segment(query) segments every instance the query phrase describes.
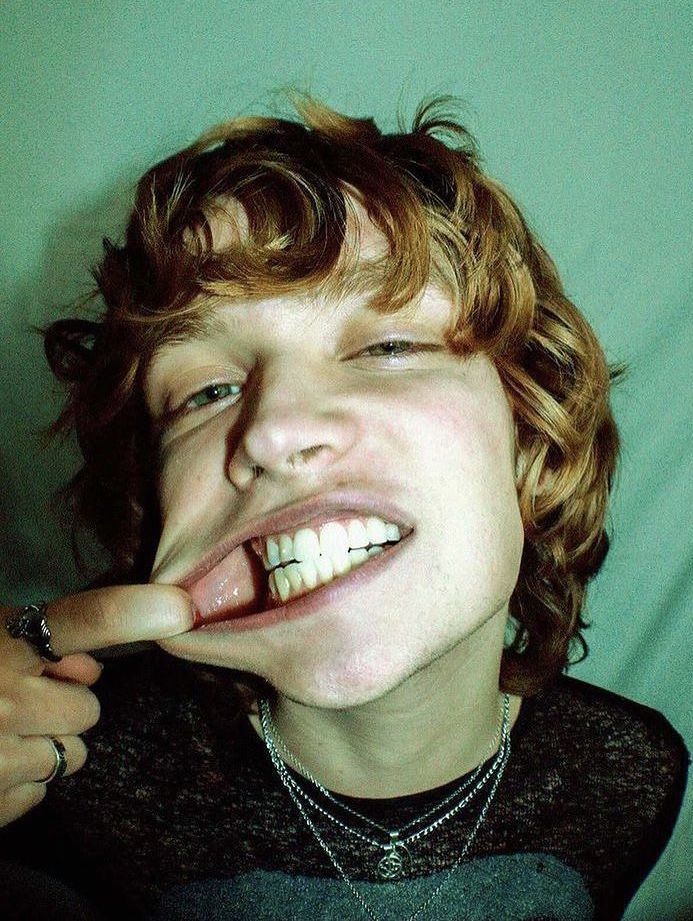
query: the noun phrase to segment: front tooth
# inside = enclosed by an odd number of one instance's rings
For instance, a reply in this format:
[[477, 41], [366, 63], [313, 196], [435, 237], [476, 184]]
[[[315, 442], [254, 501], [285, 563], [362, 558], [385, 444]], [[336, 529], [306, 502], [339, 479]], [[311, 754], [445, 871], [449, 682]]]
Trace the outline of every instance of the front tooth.
[[298, 563], [294, 562], [282, 568], [288, 580], [293, 592], [300, 591], [303, 587], [303, 582]]
[[369, 517], [366, 522], [366, 528], [371, 544], [381, 544], [387, 541], [385, 522], [380, 517]]
[[268, 538], [266, 542], [266, 552], [268, 564], [271, 568], [276, 567], [281, 562], [278, 542], [272, 538]]
[[274, 573], [276, 586], [282, 602], [286, 601], [291, 591], [291, 586], [289, 581], [282, 568], [274, 570]]
[[307, 527], [296, 532], [293, 542], [293, 551], [296, 560], [300, 562], [307, 560], [312, 559], [320, 554], [320, 541], [315, 531]]
[[348, 553], [349, 547], [349, 539], [346, 529], [340, 524], [336, 522], [329, 522], [321, 527], [320, 536], [320, 551], [321, 555], [326, 555], [332, 558], [344, 556]]
[[279, 546], [280, 562], [285, 563], [290, 561], [294, 558], [293, 549], [293, 542], [291, 537], [286, 534], [279, 535]]
[[385, 529], [387, 540], [391, 542], [400, 540], [401, 536], [400, 530], [397, 525], [388, 523], [385, 525]]
[[320, 555], [314, 559], [319, 579], [322, 584], [325, 584], [333, 579], [334, 575], [334, 568], [330, 557]]
[[370, 542], [367, 530], [363, 523], [357, 519], [353, 519], [348, 524], [347, 532], [349, 546], [353, 549], [366, 548]]
[[318, 571], [315, 559], [303, 561], [297, 564], [300, 574], [304, 584], [307, 589], [314, 589], [318, 583]]

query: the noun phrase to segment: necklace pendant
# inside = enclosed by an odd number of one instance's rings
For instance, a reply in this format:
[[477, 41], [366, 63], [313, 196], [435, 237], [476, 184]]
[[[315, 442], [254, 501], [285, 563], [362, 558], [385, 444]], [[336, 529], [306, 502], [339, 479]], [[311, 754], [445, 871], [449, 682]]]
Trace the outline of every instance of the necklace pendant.
[[386, 852], [379, 862], [377, 868], [380, 879], [391, 880], [399, 879], [409, 871], [411, 864], [411, 856], [407, 847], [402, 843], [398, 841], [399, 832], [390, 832], [390, 841], [386, 848]]

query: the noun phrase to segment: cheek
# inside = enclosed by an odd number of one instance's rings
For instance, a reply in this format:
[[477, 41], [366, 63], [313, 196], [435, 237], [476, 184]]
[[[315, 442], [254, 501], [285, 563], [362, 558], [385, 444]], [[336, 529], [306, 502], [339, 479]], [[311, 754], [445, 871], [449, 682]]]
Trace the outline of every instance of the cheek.
[[203, 437], [189, 438], [185, 441], [167, 448], [161, 460], [158, 492], [163, 526], [184, 523], [189, 524], [209, 510], [218, 491], [219, 471], [224, 471], [225, 457], [225, 438], [213, 437], [211, 432]]
[[410, 419], [409, 431], [418, 448], [421, 479], [428, 491], [427, 501], [432, 510], [434, 523], [442, 525], [447, 538], [443, 542], [439, 565], [449, 573], [459, 573], [460, 592], [467, 592], [472, 584], [480, 597], [487, 592], [491, 603], [505, 603], [514, 589], [517, 580], [524, 541], [524, 533], [518, 502], [514, 468], [514, 430], [511, 413], [501, 392], [492, 399], [472, 399], [456, 385], [431, 388], [420, 392], [415, 412]]

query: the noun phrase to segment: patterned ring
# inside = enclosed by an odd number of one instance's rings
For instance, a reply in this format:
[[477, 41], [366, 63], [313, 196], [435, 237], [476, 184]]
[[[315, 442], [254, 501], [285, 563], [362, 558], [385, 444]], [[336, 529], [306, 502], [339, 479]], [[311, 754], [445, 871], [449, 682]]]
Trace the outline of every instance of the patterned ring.
[[16, 639], [24, 639], [31, 644], [40, 656], [44, 659], [51, 662], [59, 662], [62, 657], [55, 654], [51, 646], [51, 632], [46, 621], [46, 602], [41, 602], [37, 604], [28, 604], [11, 615], [6, 624], [6, 628], [10, 636]]

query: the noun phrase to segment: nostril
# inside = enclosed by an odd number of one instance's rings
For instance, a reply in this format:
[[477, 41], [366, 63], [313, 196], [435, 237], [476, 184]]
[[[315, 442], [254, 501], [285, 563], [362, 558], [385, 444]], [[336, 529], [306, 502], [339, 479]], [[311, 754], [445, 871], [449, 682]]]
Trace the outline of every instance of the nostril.
[[323, 445], [318, 445], [306, 448], [292, 454], [287, 459], [287, 465], [292, 469], [304, 467], [317, 455], [323, 452], [327, 446]]

